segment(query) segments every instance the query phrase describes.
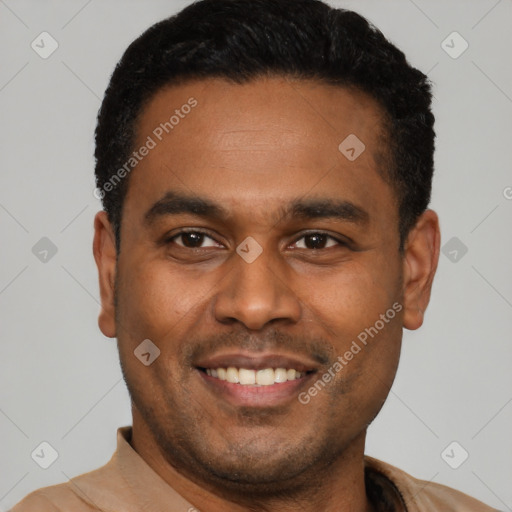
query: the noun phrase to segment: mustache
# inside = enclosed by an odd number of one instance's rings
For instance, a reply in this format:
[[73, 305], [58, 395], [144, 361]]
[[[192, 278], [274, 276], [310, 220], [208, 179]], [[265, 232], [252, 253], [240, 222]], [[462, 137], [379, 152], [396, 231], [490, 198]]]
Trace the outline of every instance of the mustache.
[[238, 349], [255, 353], [268, 352], [284, 352], [306, 356], [313, 359], [320, 365], [326, 365], [336, 358], [335, 351], [328, 341], [320, 337], [310, 337], [305, 334], [293, 335], [271, 327], [263, 333], [255, 334], [241, 329], [233, 330], [223, 333], [218, 333], [203, 337], [191, 337], [182, 347], [182, 359], [190, 366], [194, 366], [194, 361], [215, 353], [220, 350], [231, 349]]

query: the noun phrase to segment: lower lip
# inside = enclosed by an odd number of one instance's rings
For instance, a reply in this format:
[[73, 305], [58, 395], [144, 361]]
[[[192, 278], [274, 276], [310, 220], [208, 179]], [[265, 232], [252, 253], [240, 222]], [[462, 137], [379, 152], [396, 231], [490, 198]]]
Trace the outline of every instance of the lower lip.
[[305, 386], [314, 373], [307, 374], [301, 378], [271, 385], [242, 385], [226, 381], [207, 375], [204, 371], [196, 370], [210, 391], [225, 399], [230, 403], [237, 406], [270, 407], [280, 405], [297, 397], [301, 388]]

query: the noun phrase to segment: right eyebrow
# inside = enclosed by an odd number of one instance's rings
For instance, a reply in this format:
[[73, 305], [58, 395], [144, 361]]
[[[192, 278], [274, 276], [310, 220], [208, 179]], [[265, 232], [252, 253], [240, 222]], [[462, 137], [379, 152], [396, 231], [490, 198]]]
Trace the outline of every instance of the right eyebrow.
[[221, 220], [225, 220], [230, 216], [227, 210], [220, 205], [208, 199], [198, 196], [185, 195], [172, 191], [168, 191], [161, 199], [154, 203], [144, 216], [145, 221], [149, 224], [153, 223], [157, 218], [168, 215], [174, 215], [186, 213], [203, 217], [215, 218]]

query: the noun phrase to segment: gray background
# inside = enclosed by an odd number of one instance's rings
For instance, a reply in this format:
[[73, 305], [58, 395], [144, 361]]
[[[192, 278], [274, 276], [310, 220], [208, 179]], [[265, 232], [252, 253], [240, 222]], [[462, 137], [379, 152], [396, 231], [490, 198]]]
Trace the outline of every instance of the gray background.
[[[2, 261], [0, 273], [1, 356], [0, 361], [0, 509], [6, 510], [31, 490], [59, 482], [107, 462], [115, 447], [115, 428], [130, 423], [129, 402], [119, 368], [115, 342], [104, 337], [96, 326], [99, 303], [97, 276], [91, 250], [93, 216], [101, 205], [93, 195], [93, 134], [96, 114], [111, 71], [127, 45], [149, 25], [181, 9], [189, 1], [72, 1], [0, 0], [0, 99], [1, 139], [0, 210]], [[443, 246], [454, 237], [442, 255], [425, 324], [418, 332], [405, 331], [403, 354], [397, 378], [385, 407], [369, 431], [367, 453], [398, 466], [420, 478], [456, 487], [502, 510], [512, 510], [512, 429], [511, 320], [512, 316], [511, 241], [512, 176], [510, 172], [512, 131], [511, 1], [356, 0], [331, 3], [351, 8], [370, 18], [434, 83], [438, 141], [432, 207], [440, 214]], [[42, 441], [48, 441], [60, 455], [48, 469], [41, 469], [30, 456]], [[60, 46], [45, 60], [30, 47], [42, 31], [48, 31]], [[458, 58], [450, 57], [440, 44], [455, 30], [470, 44]], [[48, 237], [58, 250], [41, 261], [41, 247], [32, 248], [43, 237]], [[457, 36], [444, 43], [452, 54], [464, 48]], [[464, 449], [470, 457], [455, 470], [447, 464], [458, 465]]]

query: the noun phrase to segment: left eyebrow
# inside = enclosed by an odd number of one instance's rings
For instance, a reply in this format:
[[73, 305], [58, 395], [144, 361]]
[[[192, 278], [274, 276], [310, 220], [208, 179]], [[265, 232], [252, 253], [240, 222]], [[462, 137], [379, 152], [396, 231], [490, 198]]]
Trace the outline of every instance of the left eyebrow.
[[333, 219], [352, 223], [360, 225], [367, 225], [370, 220], [370, 216], [368, 212], [361, 207], [347, 200], [329, 199], [324, 199], [300, 199], [293, 201], [287, 206], [282, 209], [282, 216], [283, 220], [290, 218], [296, 217], [304, 219]]

